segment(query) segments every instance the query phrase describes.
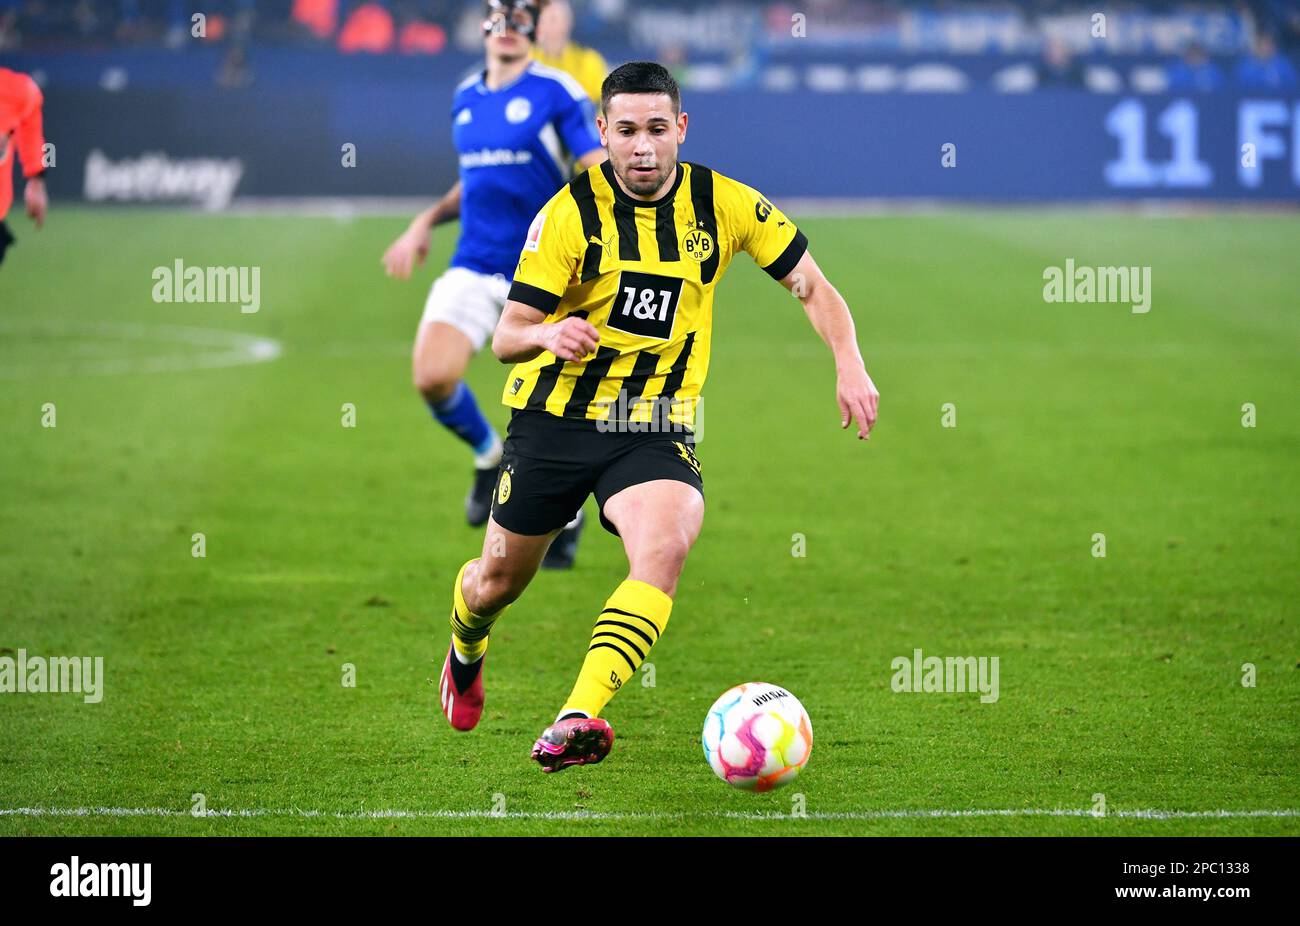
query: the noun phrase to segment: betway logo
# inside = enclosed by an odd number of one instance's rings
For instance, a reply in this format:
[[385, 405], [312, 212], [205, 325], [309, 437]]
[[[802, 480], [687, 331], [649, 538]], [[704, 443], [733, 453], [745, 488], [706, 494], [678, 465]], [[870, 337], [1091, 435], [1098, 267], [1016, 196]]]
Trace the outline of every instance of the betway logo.
[[483, 149], [478, 151], [462, 154], [459, 159], [459, 164], [462, 169], [467, 169], [485, 166], [494, 166], [529, 163], [532, 158], [532, 152], [525, 150], [514, 151], [507, 149]]
[[112, 160], [96, 148], [88, 155], [85, 168], [84, 195], [90, 201], [114, 200], [131, 202], [174, 201], [193, 202], [211, 209], [221, 209], [229, 204], [245, 167], [239, 159], [224, 160], [211, 158], [173, 159], [161, 152], [152, 152], [133, 159]]
[[103, 863], [81, 862], [78, 856], [73, 855], [68, 863], [58, 863], [52, 866], [50, 872], [53, 877], [50, 887], [50, 894], [55, 897], [130, 897], [134, 906], [148, 906], [151, 901], [151, 863]]

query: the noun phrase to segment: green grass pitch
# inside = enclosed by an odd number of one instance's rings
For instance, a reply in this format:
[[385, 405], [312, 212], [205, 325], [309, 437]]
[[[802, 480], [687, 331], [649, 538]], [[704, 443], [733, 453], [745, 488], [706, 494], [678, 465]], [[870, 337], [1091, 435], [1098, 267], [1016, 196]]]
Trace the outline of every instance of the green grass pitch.
[[[460, 514], [470, 466], [467, 452], [433, 423], [409, 383], [409, 346], [430, 280], [445, 264], [455, 231], [443, 231], [418, 281], [384, 279], [377, 258], [403, 220], [231, 216], [63, 209], [38, 236], [16, 215], [19, 241], [0, 273], [0, 654], [104, 656], [104, 700], [86, 705], [77, 694], [0, 694], [0, 834], [1300, 834], [1300, 408], [1297, 216], [1146, 217], [1088, 212], [979, 212], [805, 221], [813, 252], [853, 307], [867, 364], [882, 393], [880, 426], [868, 444], [838, 429], [832, 361], [795, 302], [742, 255], [719, 289], [701, 456], [709, 509], [663, 642], [654, 652], [655, 686], [628, 685], [606, 712], [619, 738], [605, 763], [545, 777], [527, 759], [532, 741], [569, 691], [598, 608], [625, 572], [621, 546], [600, 529], [589, 530], [574, 573], [541, 575], [493, 634], [484, 722], [471, 735], [453, 733], [439, 713], [435, 678], [447, 644], [448, 585], [482, 540]], [[729, 789], [707, 768], [698, 741], [706, 708], [722, 690], [748, 679], [781, 683], [804, 700], [817, 734], [810, 765], [794, 785], [764, 796]], [[1152, 311], [1133, 315], [1125, 305], [1044, 303], [1042, 271], [1065, 263], [1152, 267]], [[260, 266], [262, 308], [152, 302], [153, 267], [186, 264]], [[891, 691], [891, 659], [917, 649], [938, 656], [998, 656], [1001, 697]], [[169, 326], [275, 339], [283, 354], [265, 363], [222, 365], [229, 350]], [[505, 369], [486, 355], [475, 360], [469, 380], [499, 426]], [[340, 426], [344, 402], [356, 405], [356, 428]], [[956, 428], [940, 426], [944, 403], [956, 405]], [[193, 533], [206, 535], [206, 558], [191, 556]], [[1256, 428], [1242, 427], [1243, 404], [1255, 405]], [[1106, 557], [1093, 556], [1093, 534], [1106, 534]], [[196, 793], [212, 814], [190, 815]], [[1088, 814], [1102, 793], [1108, 815]]]

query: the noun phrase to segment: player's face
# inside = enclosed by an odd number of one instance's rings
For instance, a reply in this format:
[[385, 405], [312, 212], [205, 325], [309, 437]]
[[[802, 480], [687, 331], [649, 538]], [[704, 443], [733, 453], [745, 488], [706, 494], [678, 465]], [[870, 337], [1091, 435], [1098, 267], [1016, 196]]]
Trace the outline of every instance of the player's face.
[[531, 54], [531, 44], [529, 40], [513, 30], [506, 29], [496, 34], [489, 33], [486, 38], [486, 48], [489, 55], [500, 59], [515, 60]]
[[573, 26], [573, 13], [566, 3], [549, 3], [540, 13], [537, 26], [536, 39], [542, 46], [561, 46], [568, 42]]
[[517, 60], [531, 54], [531, 39], [535, 25], [535, 9], [516, 7], [509, 2], [488, 4], [483, 27], [486, 37], [486, 49], [489, 55], [500, 59]]
[[686, 138], [687, 113], [674, 113], [671, 99], [667, 94], [657, 93], [633, 94], [616, 94], [609, 101], [606, 112], [597, 119], [602, 141], [614, 171], [629, 191], [640, 197], [654, 198], [668, 180], [676, 164], [679, 144]]

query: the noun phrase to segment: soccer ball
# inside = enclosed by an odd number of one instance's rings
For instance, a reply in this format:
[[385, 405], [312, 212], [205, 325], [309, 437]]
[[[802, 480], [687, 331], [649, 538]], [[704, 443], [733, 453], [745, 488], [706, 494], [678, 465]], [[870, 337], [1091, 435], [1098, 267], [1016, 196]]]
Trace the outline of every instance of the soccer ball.
[[767, 683], [751, 682], [731, 688], [717, 699], [706, 716], [702, 738], [705, 756], [714, 772], [731, 786], [747, 790], [768, 791], [792, 781], [808, 761], [813, 743], [811, 723], [807, 713], [797, 698], [787, 690]]

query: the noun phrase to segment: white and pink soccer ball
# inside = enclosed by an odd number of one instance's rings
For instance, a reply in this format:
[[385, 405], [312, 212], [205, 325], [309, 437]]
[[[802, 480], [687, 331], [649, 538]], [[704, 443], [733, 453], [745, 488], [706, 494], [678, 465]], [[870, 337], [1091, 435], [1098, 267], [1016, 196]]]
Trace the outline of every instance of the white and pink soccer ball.
[[810, 719], [798, 699], [786, 689], [766, 683], [750, 682], [731, 688], [717, 699], [706, 717], [702, 738], [705, 757], [716, 774], [730, 785], [746, 790], [767, 791], [791, 782], [806, 764], [811, 752], [813, 737]]

